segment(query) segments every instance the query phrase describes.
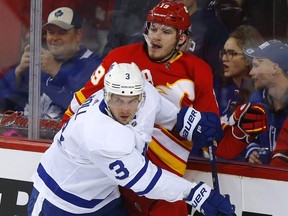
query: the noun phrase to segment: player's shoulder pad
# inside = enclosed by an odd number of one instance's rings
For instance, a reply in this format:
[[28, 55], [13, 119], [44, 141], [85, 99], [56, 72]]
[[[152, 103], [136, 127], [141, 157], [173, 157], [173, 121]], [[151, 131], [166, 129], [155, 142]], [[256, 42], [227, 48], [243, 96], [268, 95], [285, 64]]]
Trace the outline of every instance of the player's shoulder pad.
[[123, 125], [117, 122], [111, 118], [111, 122], [108, 118], [108, 123], [104, 121], [101, 124], [101, 128], [97, 129], [102, 132], [98, 133], [94, 132], [95, 136], [91, 137], [87, 137], [86, 140], [88, 147], [89, 151], [96, 151], [100, 153], [100, 154], [104, 154], [111, 157], [111, 156], [116, 154], [118, 155], [126, 155], [132, 152], [135, 147], [135, 134], [132, 128], [128, 126]]

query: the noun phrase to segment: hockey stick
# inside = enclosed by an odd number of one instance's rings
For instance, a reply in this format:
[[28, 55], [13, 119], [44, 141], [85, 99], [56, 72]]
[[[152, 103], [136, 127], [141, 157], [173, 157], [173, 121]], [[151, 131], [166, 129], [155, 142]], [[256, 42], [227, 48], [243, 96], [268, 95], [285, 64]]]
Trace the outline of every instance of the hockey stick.
[[[209, 147], [209, 156], [211, 169], [212, 179], [213, 187], [216, 192], [220, 193], [220, 189], [218, 175], [216, 163], [215, 151], [217, 144], [217, 142], [211, 138], [210, 137], [208, 141]], [[236, 213], [233, 213], [233, 216], [237, 216]], [[221, 216], [222, 215], [221, 213], [217, 216]]]
[[[219, 184], [217, 168], [216, 163], [215, 154], [216, 142], [213, 138], [209, 138], [208, 140], [209, 148], [208, 146], [209, 153], [209, 157], [211, 169], [212, 179], [213, 187], [216, 192], [220, 193], [220, 188]], [[203, 214], [197, 211], [198, 212], [195, 212], [193, 216], [204, 216]], [[217, 214], [217, 216], [221, 216], [221, 212], [220, 214]]]
[[209, 156], [211, 168], [212, 179], [213, 187], [214, 188], [216, 192], [220, 193], [220, 188], [219, 184], [217, 168], [216, 164], [215, 153], [215, 145], [216, 141], [214, 141], [211, 137], [208, 141], [209, 145]]
[[[216, 142], [213, 138], [209, 138], [208, 140], [209, 148], [208, 146], [209, 153], [209, 157], [211, 169], [212, 179], [213, 187], [216, 192], [220, 193], [220, 188], [219, 184], [217, 168], [216, 163], [215, 151], [217, 143]], [[192, 215], [195, 216], [204, 216], [203, 214], [197, 211]], [[223, 216], [224, 214], [218, 212], [217, 216]], [[233, 216], [237, 216], [236, 213], [233, 213]]]

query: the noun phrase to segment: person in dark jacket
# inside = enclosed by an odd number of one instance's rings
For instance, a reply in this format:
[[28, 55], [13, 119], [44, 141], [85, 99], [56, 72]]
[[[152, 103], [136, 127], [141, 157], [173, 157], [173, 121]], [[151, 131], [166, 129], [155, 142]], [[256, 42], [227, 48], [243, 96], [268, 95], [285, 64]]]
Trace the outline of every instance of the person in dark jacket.
[[[47, 49], [41, 48], [41, 77], [40, 110], [42, 118], [61, 119], [64, 112], [72, 99], [74, 92], [80, 89], [90, 77], [94, 71], [101, 63], [102, 59], [86, 47], [80, 46], [80, 42], [82, 37], [82, 18], [70, 8], [66, 7], [62, 7], [56, 9], [49, 14], [47, 23], [43, 25], [43, 29], [46, 30], [46, 41]], [[1, 94], [0, 99], [2, 112], [8, 109], [23, 111], [28, 115], [28, 98], [30, 51], [30, 46], [26, 45], [20, 63], [9, 71], [0, 81], [0, 88]]]

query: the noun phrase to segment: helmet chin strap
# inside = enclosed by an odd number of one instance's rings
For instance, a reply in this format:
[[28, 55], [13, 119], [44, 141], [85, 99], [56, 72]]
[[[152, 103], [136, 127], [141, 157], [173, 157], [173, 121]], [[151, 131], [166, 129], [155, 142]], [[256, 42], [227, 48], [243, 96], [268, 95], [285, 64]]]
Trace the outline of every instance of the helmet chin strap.
[[152, 47], [152, 45], [149, 39], [147, 34], [143, 33], [144, 38], [147, 44], [147, 46]]

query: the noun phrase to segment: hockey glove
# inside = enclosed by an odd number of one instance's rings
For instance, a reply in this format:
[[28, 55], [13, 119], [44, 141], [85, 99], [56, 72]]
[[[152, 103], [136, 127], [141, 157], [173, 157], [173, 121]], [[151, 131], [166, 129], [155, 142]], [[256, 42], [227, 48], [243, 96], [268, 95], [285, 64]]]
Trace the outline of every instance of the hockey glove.
[[177, 116], [177, 121], [176, 130], [179, 134], [182, 137], [193, 142], [194, 146], [196, 143], [198, 147], [208, 147], [208, 140], [214, 139], [218, 141], [222, 139], [224, 133], [221, 126], [220, 119], [215, 113], [209, 112], [199, 112], [193, 108], [189, 107], [183, 107], [180, 111]]
[[229, 120], [229, 124], [232, 125], [232, 133], [234, 137], [247, 143], [249, 143], [253, 141], [259, 134], [266, 131], [268, 126], [267, 125], [267, 118], [266, 113], [264, 107], [260, 104], [255, 104], [247, 103], [238, 107], [230, 118]]
[[206, 216], [216, 216], [220, 215], [227, 216], [232, 216], [235, 211], [235, 206], [230, 203], [230, 199], [228, 194], [224, 196], [209, 187], [209, 186], [202, 182], [201, 182], [195, 186], [190, 192], [189, 194], [184, 200], [194, 208], [205, 215]]

